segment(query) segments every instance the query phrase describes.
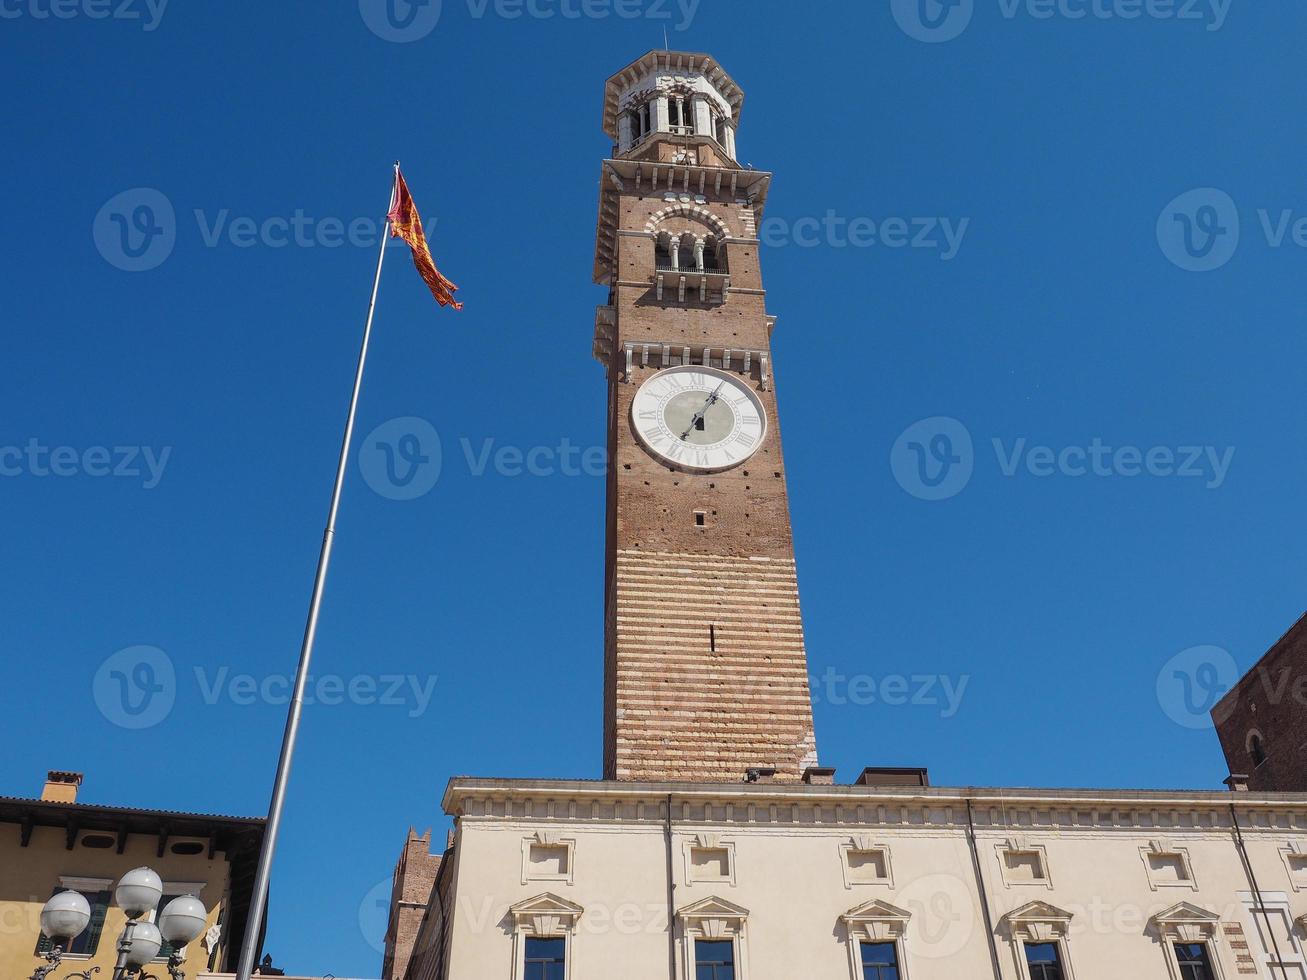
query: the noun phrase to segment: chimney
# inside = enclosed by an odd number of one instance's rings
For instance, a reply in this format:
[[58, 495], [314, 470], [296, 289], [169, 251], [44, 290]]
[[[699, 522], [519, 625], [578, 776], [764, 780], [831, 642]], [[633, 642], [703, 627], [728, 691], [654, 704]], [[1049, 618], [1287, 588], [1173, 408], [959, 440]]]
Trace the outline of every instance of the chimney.
[[803, 783], [811, 785], [834, 785], [836, 769], [831, 768], [809, 767], [803, 772]]
[[49, 801], [71, 803], [76, 801], [78, 790], [83, 780], [83, 774], [78, 772], [50, 770], [47, 774], [47, 778], [40, 799], [44, 801]]
[[1239, 793], [1249, 791], [1249, 776], [1245, 774], [1231, 774], [1224, 782], [1231, 792]]

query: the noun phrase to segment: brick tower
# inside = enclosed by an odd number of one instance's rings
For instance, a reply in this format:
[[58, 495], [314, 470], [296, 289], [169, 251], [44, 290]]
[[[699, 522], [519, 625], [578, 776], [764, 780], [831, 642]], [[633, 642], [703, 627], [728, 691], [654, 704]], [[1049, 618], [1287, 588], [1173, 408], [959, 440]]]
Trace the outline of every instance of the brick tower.
[[609, 287], [609, 302], [597, 310], [594, 355], [608, 370], [609, 406], [605, 653], [605, 779], [739, 781], [749, 777], [796, 781], [817, 761], [769, 339], [776, 320], [766, 313], [757, 231], [772, 175], [739, 166], [735, 141], [744, 95], [715, 59], [703, 54], [654, 50], [618, 73], [606, 85], [603, 126], [616, 145], [601, 167], [595, 281]]

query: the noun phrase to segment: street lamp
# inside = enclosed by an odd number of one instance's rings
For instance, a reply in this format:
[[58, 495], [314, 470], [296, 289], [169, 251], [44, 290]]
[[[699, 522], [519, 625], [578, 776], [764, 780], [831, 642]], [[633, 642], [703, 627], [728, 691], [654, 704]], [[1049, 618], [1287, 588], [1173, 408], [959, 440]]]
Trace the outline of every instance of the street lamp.
[[[128, 920], [118, 941], [113, 980], [126, 980], [138, 973], [136, 980], [157, 980], [150, 974], [141, 972], [158, 954], [165, 940], [173, 946], [167, 968], [173, 980], [183, 980], [181, 949], [204, 933], [207, 922], [207, 910], [197, 897], [185, 894], [170, 901], [159, 914], [157, 924], [141, 919], [156, 908], [163, 895], [163, 886], [159, 874], [142, 866], [125, 874], [115, 887], [114, 898]], [[48, 964], [36, 970], [30, 980], [46, 980], [46, 975], [56, 968], [63, 954], [59, 940], [71, 940], [86, 928], [90, 920], [89, 905], [84, 897], [71, 890], [54, 895], [41, 912], [42, 931], [56, 944], [46, 956]], [[75, 977], [87, 980], [100, 969], [97, 965], [86, 971], [71, 973], [65, 980]]]
[[[42, 933], [49, 938], [52, 947], [44, 954], [48, 964], [35, 970], [30, 980], [41, 980], [58, 967], [64, 953], [63, 943], [69, 943], [90, 924], [90, 907], [85, 897], [75, 891], [67, 890], [55, 894], [44, 906], [40, 915]], [[89, 973], [98, 972], [99, 967], [94, 967], [84, 973], [70, 973], [69, 977], [80, 976], [85, 980], [90, 980]]]

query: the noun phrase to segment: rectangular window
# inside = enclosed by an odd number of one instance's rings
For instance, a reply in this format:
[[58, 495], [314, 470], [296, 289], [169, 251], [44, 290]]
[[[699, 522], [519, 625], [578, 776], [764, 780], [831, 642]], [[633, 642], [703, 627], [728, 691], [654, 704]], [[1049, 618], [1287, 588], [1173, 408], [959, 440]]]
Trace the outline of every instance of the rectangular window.
[[[111, 897], [110, 891], [102, 891], [95, 893], [84, 893], [91, 909], [91, 917], [88, 927], [68, 944], [64, 950], [65, 954], [91, 956], [96, 953]], [[38, 940], [35, 955], [45, 955], [55, 944], [42, 933]], [[67, 889], [60, 887], [52, 891], [52, 896]]]
[[877, 943], [863, 942], [861, 946], [862, 976], [864, 980], [899, 980], [899, 968], [896, 943]]
[[1063, 980], [1063, 974], [1058, 945], [1054, 943], [1044, 943], [1042, 944], [1026, 944], [1025, 948], [1027, 963], [1031, 980]]
[[1215, 975], [1212, 970], [1206, 945], [1200, 943], [1196, 944], [1176, 944], [1175, 949], [1182, 980], [1215, 980]]
[[734, 949], [733, 940], [715, 941], [697, 940], [695, 944], [695, 957], [696, 969], [695, 980], [735, 980]]
[[525, 960], [525, 980], [565, 980], [565, 950], [566, 940], [562, 938], [536, 938], [530, 937], [526, 939]]

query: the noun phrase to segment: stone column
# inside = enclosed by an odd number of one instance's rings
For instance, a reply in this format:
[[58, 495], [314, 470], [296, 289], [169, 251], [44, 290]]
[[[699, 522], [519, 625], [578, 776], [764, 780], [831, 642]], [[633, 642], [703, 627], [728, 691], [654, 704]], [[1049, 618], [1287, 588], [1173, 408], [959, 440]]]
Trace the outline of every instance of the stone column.
[[680, 269], [679, 259], [680, 247], [680, 239], [673, 239], [670, 244], [670, 250], [672, 269]]
[[710, 136], [716, 138], [713, 132], [711, 111], [707, 96], [701, 93], [696, 93], [693, 98], [693, 107], [694, 127], [697, 134]]
[[619, 146], [621, 152], [625, 152], [630, 148], [633, 141], [632, 122], [631, 116], [629, 112], [622, 112], [618, 118]]
[[726, 149], [729, 155], [732, 160], [738, 160], [736, 149], [736, 140], [735, 127], [732, 121], [728, 120], [726, 124]]
[[704, 265], [705, 243], [703, 239], [697, 239], [695, 243], [694, 252], [695, 267], [696, 271], [704, 271]]
[[654, 132], [668, 132], [670, 128], [668, 97], [664, 94], [657, 97], [652, 103], [653, 113], [652, 126]]

